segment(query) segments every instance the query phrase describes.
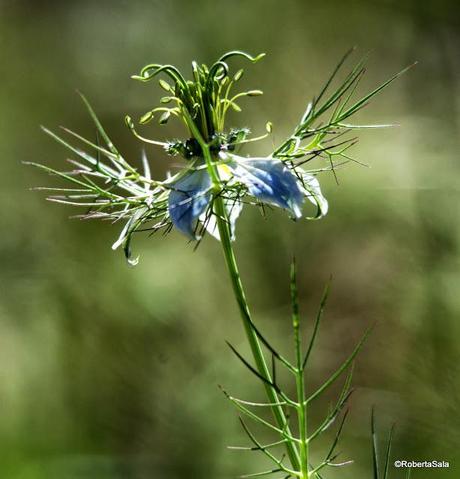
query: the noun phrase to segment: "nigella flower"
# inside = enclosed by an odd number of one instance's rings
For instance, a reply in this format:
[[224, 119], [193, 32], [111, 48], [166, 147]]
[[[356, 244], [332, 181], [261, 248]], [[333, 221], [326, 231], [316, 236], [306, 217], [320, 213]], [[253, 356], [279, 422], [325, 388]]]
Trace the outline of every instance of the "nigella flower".
[[49, 130], [44, 130], [73, 154], [71, 171], [59, 171], [40, 164], [35, 165], [67, 181], [68, 187], [46, 187], [42, 189], [57, 192], [48, 198], [55, 202], [81, 206], [86, 209], [83, 218], [100, 218], [123, 224], [120, 235], [113, 248], [123, 246], [127, 258], [131, 263], [131, 240], [134, 233], [141, 231], [169, 231], [174, 227], [193, 240], [201, 239], [205, 231], [219, 239], [219, 231], [225, 230], [227, 238], [235, 236], [235, 223], [245, 203], [283, 208], [294, 219], [302, 218], [305, 200], [315, 204], [317, 211], [310, 219], [319, 218], [327, 214], [328, 204], [322, 194], [317, 177], [303, 170], [306, 163], [316, 159], [320, 164], [314, 173], [329, 170], [354, 160], [349, 151], [357, 139], [343, 136], [357, 129], [384, 125], [355, 125], [348, 123], [350, 117], [367, 105], [370, 99], [405, 71], [400, 72], [360, 99], [351, 101], [364, 69], [361, 62], [332, 93], [326, 93], [343, 60], [319, 95], [309, 104], [292, 134], [273, 150], [269, 156], [261, 158], [242, 157], [236, 154], [246, 143], [263, 139], [272, 132], [271, 123], [267, 123], [267, 134], [251, 138], [248, 128], [225, 128], [226, 116], [229, 111], [241, 112], [239, 102], [244, 98], [261, 96], [260, 89], [231, 94], [231, 90], [241, 78], [243, 69], [231, 75], [228, 60], [235, 56], [255, 63], [265, 55], [252, 56], [240, 51], [232, 51], [225, 54], [209, 67], [192, 62], [192, 80], [186, 80], [179, 70], [171, 65], [149, 64], [132, 78], [147, 83], [162, 74], [169, 80], [159, 79], [159, 86], [168, 93], [160, 99], [160, 105], [141, 116], [139, 122], [143, 126], [159, 114], [158, 123], [164, 125], [173, 116], [183, 122], [187, 132], [186, 139], [164, 142], [146, 138], [138, 133], [131, 118], [126, 116], [126, 123], [135, 136], [144, 142], [163, 148], [169, 156], [181, 156], [187, 164], [181, 171], [163, 181], [152, 179], [148, 163], [144, 156], [144, 171], [127, 161], [108, 136], [87, 100], [83, 98], [97, 130], [99, 140], [95, 143], [69, 130], [63, 130], [87, 148], [77, 147]]
[[[293, 219], [302, 218], [302, 209], [305, 197], [317, 207], [316, 219], [327, 214], [328, 204], [321, 192], [318, 180], [313, 176], [307, 174], [299, 168], [292, 169], [280, 160], [272, 157], [262, 158], [246, 158], [221, 151], [217, 168], [222, 184], [221, 194], [226, 208], [232, 236], [234, 238], [235, 223], [242, 209], [243, 201], [246, 196], [252, 197], [257, 203], [279, 207], [286, 210]], [[175, 227], [191, 239], [199, 239], [200, 224], [209, 233], [219, 239], [219, 235], [212, 207], [213, 192], [211, 178], [205, 166], [201, 165], [190, 169], [171, 181], [168, 203], [168, 210], [170, 218]]]

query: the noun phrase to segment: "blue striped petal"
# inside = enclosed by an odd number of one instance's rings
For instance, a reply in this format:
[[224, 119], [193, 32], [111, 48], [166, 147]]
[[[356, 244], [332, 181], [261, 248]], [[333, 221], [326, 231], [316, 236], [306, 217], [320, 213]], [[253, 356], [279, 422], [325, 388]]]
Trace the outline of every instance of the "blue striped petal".
[[[233, 198], [229, 197], [223, 200], [230, 228], [231, 240], [234, 241], [235, 239], [235, 225], [238, 218], [242, 210], [243, 206], [242, 202], [236, 197]], [[207, 232], [211, 235], [216, 239], [220, 241], [220, 236], [216, 218], [214, 214], [208, 215], [209, 211], [201, 215], [200, 219], [205, 227]]]
[[195, 170], [187, 174], [175, 182], [172, 186], [169, 196], [168, 208], [170, 217], [175, 227], [192, 239], [197, 239], [196, 232], [196, 225], [200, 216], [206, 209], [211, 199], [211, 180], [206, 170], [203, 169], [199, 170]]
[[303, 172], [304, 173], [300, 173], [303, 180], [302, 183], [305, 190], [305, 195], [311, 203], [317, 206], [317, 214], [313, 217], [307, 217], [307, 219], [319, 219], [326, 215], [328, 211], [328, 202], [322, 194], [319, 182], [316, 177]]
[[232, 170], [236, 178], [241, 182], [246, 185], [250, 194], [262, 201], [278, 206], [287, 210], [296, 218], [300, 218], [302, 214], [301, 210], [304, 199], [304, 191], [298, 179], [289, 169], [284, 163], [277, 159], [269, 158], [245, 158], [234, 155], [228, 156], [233, 160], [228, 165]]

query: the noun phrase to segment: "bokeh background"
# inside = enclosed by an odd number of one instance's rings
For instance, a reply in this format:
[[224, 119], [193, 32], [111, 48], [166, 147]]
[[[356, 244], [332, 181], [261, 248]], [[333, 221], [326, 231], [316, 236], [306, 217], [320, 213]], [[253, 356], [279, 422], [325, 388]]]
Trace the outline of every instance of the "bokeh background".
[[[39, 131], [40, 123], [52, 128], [62, 124], [90, 136], [95, 134], [75, 89], [85, 92], [121, 150], [134, 162], [139, 162], [141, 146], [123, 125], [124, 113], [137, 115], [155, 104], [161, 93], [154, 84], [142, 85], [129, 78], [148, 62], [168, 62], [188, 71], [191, 59], [210, 63], [229, 48], [268, 53], [264, 61], [249, 67], [243, 85], [264, 90], [265, 97], [246, 101], [244, 113], [232, 116], [232, 123], [261, 132], [267, 119], [275, 124], [275, 143], [288, 134], [343, 52], [354, 44], [359, 47], [355, 59], [372, 50], [362, 93], [417, 59], [420, 63], [360, 114], [359, 122], [399, 123], [396, 129], [363, 132], [354, 153], [372, 168], [352, 166], [338, 172], [339, 185], [328, 174], [320, 179], [330, 203], [330, 214], [322, 221], [293, 223], [281, 212], [272, 212], [267, 219], [247, 208], [239, 222], [236, 248], [255, 320], [287, 355], [290, 347], [288, 268], [291, 256], [297, 256], [304, 325], [309, 328], [326, 280], [333, 274], [333, 290], [309, 377], [313, 388], [346, 356], [369, 323], [378, 322], [356, 365], [350, 416], [341, 445], [344, 459], [353, 457], [355, 464], [324, 474], [328, 478], [371, 478], [369, 410], [375, 404], [382, 441], [391, 423], [397, 423], [393, 458], [450, 461], [450, 470], [414, 470], [413, 478], [460, 478], [460, 362], [459, 225], [460, 19], [458, 1], [310, 1], [117, 0], [105, 1], [0, 0], [0, 85], [1, 225], [0, 248], [0, 477], [6, 479], [60, 479], [229, 478], [264, 467], [263, 457], [226, 450], [227, 445], [246, 443], [235, 413], [217, 387], [220, 383], [237, 396], [262, 400], [261, 388], [225, 346], [225, 340], [248, 352], [217, 241], [208, 238], [196, 251], [175, 231], [167, 237], [138, 237], [135, 246], [142, 259], [135, 269], [127, 266], [121, 253], [110, 250], [119, 226], [67, 219], [77, 211], [50, 203], [29, 188], [52, 181], [21, 161], [36, 161], [63, 167], [67, 152]], [[161, 178], [171, 162], [155, 149], [147, 150], [154, 174]], [[165, 138], [183, 135], [178, 126], [154, 127], [149, 134]], [[328, 397], [313, 408], [311, 422], [317, 422], [328, 407]], [[267, 155], [271, 147], [270, 139], [250, 151]], [[328, 442], [322, 441], [313, 452], [318, 461]], [[391, 468], [391, 478], [402, 478], [404, 472]]]

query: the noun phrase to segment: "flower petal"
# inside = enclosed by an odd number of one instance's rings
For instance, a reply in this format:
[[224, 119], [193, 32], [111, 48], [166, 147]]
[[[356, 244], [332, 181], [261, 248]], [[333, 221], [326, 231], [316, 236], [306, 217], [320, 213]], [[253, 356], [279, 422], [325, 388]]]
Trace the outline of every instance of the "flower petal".
[[327, 214], [328, 210], [328, 202], [322, 194], [319, 182], [316, 177], [313, 176], [306, 173], [302, 172], [301, 176], [303, 179], [303, 186], [305, 190], [305, 195], [308, 199], [312, 203], [317, 206], [317, 213], [315, 217], [311, 217], [306, 219], [317, 219], [321, 218]]
[[234, 155], [229, 156], [233, 161], [227, 164], [232, 170], [236, 178], [247, 186], [249, 193], [253, 196], [261, 200], [275, 205], [290, 211], [294, 217], [299, 218], [302, 216], [301, 209], [304, 199], [305, 193], [298, 179], [283, 162], [277, 159], [269, 158], [245, 158]]
[[174, 226], [186, 235], [193, 239], [197, 239], [196, 230], [196, 223], [201, 214], [205, 211], [211, 199], [211, 180], [206, 170], [202, 169], [192, 171], [173, 183], [169, 196], [168, 211]]
[[[238, 198], [227, 198], [223, 199], [230, 227], [231, 238], [234, 242], [235, 238], [235, 224], [242, 210], [243, 206], [242, 202]], [[206, 231], [216, 239], [220, 241], [220, 237], [215, 214], [210, 214], [209, 210], [200, 216], [200, 220], [203, 224], [206, 229]]]

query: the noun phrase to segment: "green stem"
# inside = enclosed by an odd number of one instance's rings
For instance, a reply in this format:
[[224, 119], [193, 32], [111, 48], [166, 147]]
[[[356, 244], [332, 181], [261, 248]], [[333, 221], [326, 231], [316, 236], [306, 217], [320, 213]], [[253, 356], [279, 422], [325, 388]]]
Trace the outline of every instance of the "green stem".
[[296, 361], [297, 365], [296, 376], [296, 384], [298, 405], [297, 409], [299, 434], [300, 438], [300, 463], [301, 479], [309, 479], [308, 463], [309, 453], [307, 434], [307, 403], [305, 399], [305, 384], [301, 343], [299, 317], [297, 307], [293, 313], [293, 323], [296, 348]]
[[[244, 328], [254, 359], [258, 372], [271, 383], [271, 376], [256, 333], [251, 325], [252, 321], [247, 301], [245, 295], [232, 245], [226, 211], [222, 199], [218, 196], [214, 201], [219, 231], [221, 242], [235, 297], [237, 301]], [[282, 406], [273, 406], [271, 409], [279, 428], [286, 431], [287, 435], [291, 435], [285, 414]], [[292, 466], [295, 470], [298, 470], [300, 461], [298, 450], [292, 442], [288, 441], [286, 443], [287, 452]], [[276, 404], [280, 402], [278, 395], [274, 388], [268, 384], [264, 383], [265, 390], [270, 403]]]
[[[223, 200], [220, 195], [221, 181], [209, 147], [188, 111], [184, 108], [184, 115], [187, 123], [192, 133], [200, 145], [213, 186], [214, 198], [213, 203], [221, 242], [235, 297], [237, 301], [244, 328], [254, 359], [258, 372], [271, 383], [272, 379], [257, 335], [252, 326], [252, 319], [240, 276], [238, 267], [232, 244], [228, 217]], [[263, 382], [269, 403], [274, 404], [271, 408], [274, 417], [279, 429], [284, 431], [288, 436], [292, 436], [283, 407], [279, 403], [281, 402], [275, 389], [269, 384]], [[286, 451], [294, 471], [300, 469], [300, 459], [298, 450], [293, 441], [286, 441]]]

